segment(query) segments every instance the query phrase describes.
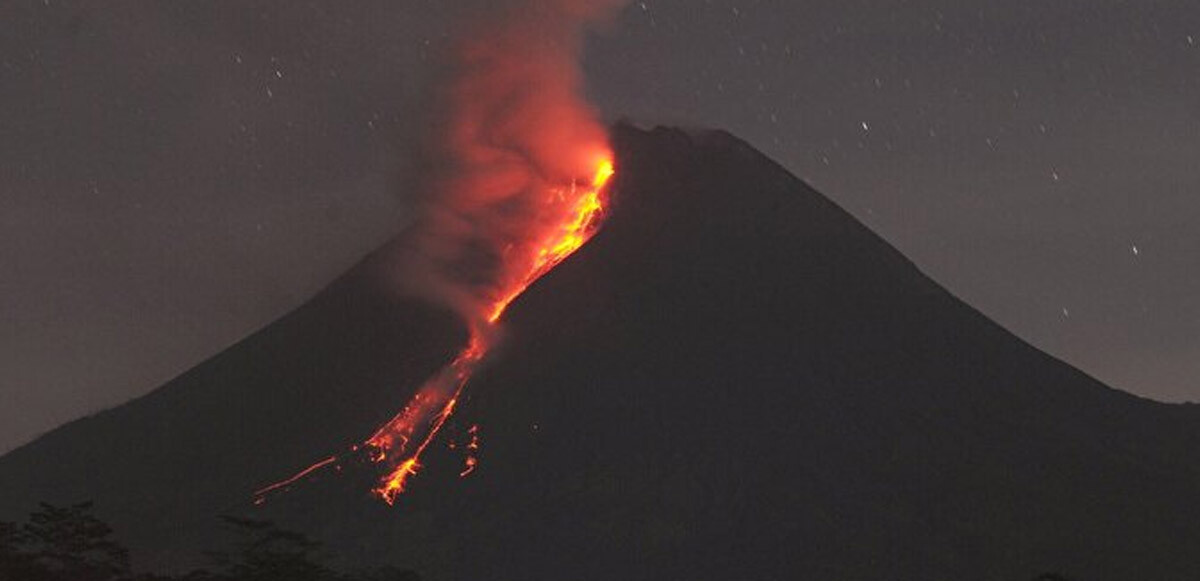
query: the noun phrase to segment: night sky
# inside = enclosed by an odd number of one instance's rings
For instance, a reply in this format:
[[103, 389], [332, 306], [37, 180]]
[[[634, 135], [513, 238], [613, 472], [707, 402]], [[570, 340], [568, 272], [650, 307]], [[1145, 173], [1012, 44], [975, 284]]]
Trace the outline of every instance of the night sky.
[[[864, 221], [957, 295], [1031, 342], [1117, 388], [1164, 401], [1200, 400], [1200, 4], [1193, 0], [772, 0], [650, 0], [633, 3], [588, 46], [588, 92], [606, 118], [728, 129], [763, 150]], [[0, 402], [0, 451], [65, 421], [143, 394], [301, 303], [406, 223], [406, 156], [422, 123], [421, 102], [457, 19], [444, 1], [61, 2], [16, 0], [0, 4]]]

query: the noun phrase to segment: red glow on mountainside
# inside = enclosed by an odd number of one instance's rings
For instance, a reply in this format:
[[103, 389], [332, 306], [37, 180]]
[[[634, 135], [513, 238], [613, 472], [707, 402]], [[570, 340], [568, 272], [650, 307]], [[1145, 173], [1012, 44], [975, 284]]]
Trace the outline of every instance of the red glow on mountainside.
[[[546, 192], [540, 218], [530, 223], [542, 225], [543, 230], [526, 237], [527, 242], [506, 252], [496, 299], [478, 321], [472, 323], [469, 343], [453, 361], [424, 383], [399, 413], [370, 436], [362, 445], [351, 447], [352, 454], [364, 450], [368, 460], [388, 467], [388, 472], [372, 491], [390, 505], [406, 490], [410, 480], [422, 468], [421, 457], [451, 417], [468, 382], [489, 351], [499, 323], [507, 307], [532, 284], [585, 244], [598, 229], [605, 209], [607, 185], [615, 172], [610, 152], [595, 163], [595, 173], [589, 180], [575, 182]], [[335, 456], [321, 461], [282, 481], [262, 488], [255, 493], [256, 503], [261, 503], [267, 495], [287, 488], [318, 470], [338, 463], [342, 458]], [[469, 428], [470, 441], [466, 446], [465, 468], [459, 476], [466, 476], [478, 469], [478, 425]]]
[[517, 278], [518, 282], [509, 289], [504, 289], [500, 297], [492, 306], [486, 319], [490, 323], [496, 323], [510, 303], [531, 284], [583, 245], [594, 232], [596, 221], [602, 214], [603, 204], [601, 197], [604, 187], [615, 172], [611, 158], [607, 156], [597, 164], [596, 172], [589, 184], [581, 185], [573, 183], [568, 189], [554, 191], [547, 203], [556, 204], [565, 210], [561, 219], [557, 220], [545, 235], [534, 239], [533, 250], [524, 274]]
[[475, 454], [479, 449], [480, 445], [479, 436], [479, 425], [472, 425], [468, 432], [470, 439], [467, 445], [467, 455], [464, 461], [464, 468], [458, 476], [465, 477], [474, 471], [478, 464], [478, 460]]
[[[501, 288], [483, 323], [472, 326], [470, 343], [450, 365], [423, 386], [399, 415], [381, 428], [366, 442], [374, 460], [393, 467], [374, 492], [389, 504], [393, 504], [397, 496], [404, 492], [409, 479], [421, 468], [420, 457], [452, 414], [462, 392], [477, 367], [489, 351], [492, 332], [507, 308], [526, 288], [577, 250], [595, 233], [603, 213], [605, 187], [615, 171], [609, 154], [596, 163], [595, 176], [583, 184], [576, 183], [548, 192], [545, 209], [555, 219], [536, 222], [549, 225], [544, 234], [531, 236], [524, 256], [507, 255], [504, 280], [510, 281], [508, 288]], [[464, 476], [472, 472], [479, 466], [475, 453], [478, 449], [477, 426], [472, 426]], [[423, 428], [425, 433], [419, 439], [419, 444], [409, 452], [409, 444]], [[429, 413], [436, 408], [441, 410], [431, 419]]]
[[327, 466], [334, 463], [339, 459], [335, 455], [318, 462], [287, 479], [270, 485], [257, 490], [254, 494], [256, 498], [256, 504], [261, 504], [266, 495], [277, 490], [285, 488], [304, 478], [310, 474]]
[[[529, 286], [585, 244], [599, 226], [605, 210], [607, 186], [615, 171], [607, 132], [596, 110], [585, 99], [582, 59], [586, 32], [615, 16], [628, 0], [506, 0], [470, 4], [475, 7], [454, 30], [441, 72], [429, 87], [430, 109], [422, 113], [428, 125], [412, 153], [413, 223], [403, 236], [405, 251], [394, 260], [393, 281], [402, 293], [450, 309], [466, 321], [470, 338], [466, 348], [419, 388], [402, 410], [361, 444], [351, 448], [355, 458], [379, 464], [387, 473], [372, 490], [392, 504], [422, 467], [422, 456], [462, 401], [463, 390], [500, 336], [497, 329], [507, 309]], [[262, 489], [263, 494], [286, 488], [304, 475], [340, 463], [336, 460], [315, 465], [296, 477]], [[478, 440], [472, 432], [463, 476], [478, 469]]]

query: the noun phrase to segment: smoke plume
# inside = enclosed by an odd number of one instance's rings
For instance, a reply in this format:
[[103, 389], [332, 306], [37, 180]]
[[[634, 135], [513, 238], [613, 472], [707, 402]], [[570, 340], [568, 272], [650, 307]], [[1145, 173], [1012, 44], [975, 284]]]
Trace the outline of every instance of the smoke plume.
[[606, 129], [582, 95], [581, 56], [584, 32], [613, 14], [626, 0], [518, 0], [472, 3], [466, 25], [455, 31], [456, 41], [441, 81], [435, 84], [432, 113], [418, 161], [418, 217], [410, 234], [414, 243], [403, 260], [403, 280], [409, 290], [448, 304], [475, 326], [487, 318], [488, 312], [530, 268], [530, 249], [547, 230], [562, 222], [564, 208], [556, 207], [554, 194], [592, 177], [599, 162], [610, 156]]
[[[349, 448], [388, 468], [374, 492], [391, 505], [405, 490], [409, 480], [421, 467], [421, 458], [453, 413], [476, 368], [484, 361], [494, 340], [496, 326], [507, 305], [532, 283], [581, 246], [596, 229], [603, 212], [605, 186], [614, 169], [606, 130], [581, 95], [582, 75], [578, 64], [584, 30], [617, 8], [624, 0], [489, 1], [460, 32], [446, 77], [435, 89], [435, 107], [419, 161], [420, 214], [401, 246], [400, 279], [406, 290], [454, 308], [470, 326], [470, 341], [450, 363], [420, 386], [404, 408], [360, 445]], [[334, 456], [313, 464], [292, 477], [256, 491], [257, 503], [319, 470], [340, 465], [341, 457]], [[476, 465], [477, 436], [474, 427], [462, 476], [470, 474]]]

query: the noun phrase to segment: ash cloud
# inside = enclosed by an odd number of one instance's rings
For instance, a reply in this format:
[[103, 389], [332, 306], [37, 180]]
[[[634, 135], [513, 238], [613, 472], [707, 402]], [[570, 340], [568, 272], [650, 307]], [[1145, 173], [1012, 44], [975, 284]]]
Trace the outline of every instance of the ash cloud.
[[513, 259], [552, 219], [544, 209], [547, 193], [591, 176], [598, 161], [609, 154], [607, 130], [582, 94], [581, 56], [585, 32], [603, 24], [626, 0], [507, 1], [459, 3], [451, 19], [464, 24], [456, 27], [442, 75], [432, 86], [427, 126], [416, 156], [417, 217], [409, 233], [399, 270], [401, 284], [407, 290], [451, 307], [472, 324], [480, 323], [492, 302], [512, 283]]

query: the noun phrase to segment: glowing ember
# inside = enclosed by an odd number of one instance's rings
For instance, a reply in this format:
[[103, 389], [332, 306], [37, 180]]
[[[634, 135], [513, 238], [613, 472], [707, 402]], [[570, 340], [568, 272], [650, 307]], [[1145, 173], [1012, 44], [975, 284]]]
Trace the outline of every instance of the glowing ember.
[[285, 480], [265, 487], [255, 492], [256, 504], [261, 504], [266, 495], [277, 490], [284, 489], [312, 473], [336, 462], [338, 458], [336, 456], [332, 456], [316, 463], [293, 476]]
[[[532, 237], [521, 253], [506, 256], [500, 290], [483, 321], [471, 323], [471, 336], [467, 347], [449, 364], [423, 385], [399, 414], [376, 431], [362, 446], [371, 461], [389, 466], [389, 471], [373, 491], [390, 505], [405, 491], [410, 479], [421, 467], [421, 455], [435, 439], [452, 414], [466, 385], [489, 351], [495, 328], [508, 306], [530, 285], [582, 246], [596, 231], [603, 213], [605, 188], [615, 171], [609, 154], [597, 163], [593, 178], [582, 184], [576, 183], [548, 192], [544, 220], [537, 223], [546, 225], [544, 234]], [[339, 462], [339, 457], [330, 457], [283, 481], [263, 488], [256, 492], [256, 502], [262, 502], [265, 495], [286, 488], [316, 471]], [[478, 467], [478, 426], [471, 426], [464, 469], [459, 476], [466, 476]], [[354, 446], [350, 452], [359, 452], [359, 446]]]
[[467, 446], [467, 455], [464, 462], [464, 470], [460, 472], [459, 477], [465, 477], [474, 471], [478, 464], [478, 460], [475, 454], [479, 449], [480, 445], [478, 431], [479, 433], [479, 425], [472, 425], [468, 432], [471, 438]]

